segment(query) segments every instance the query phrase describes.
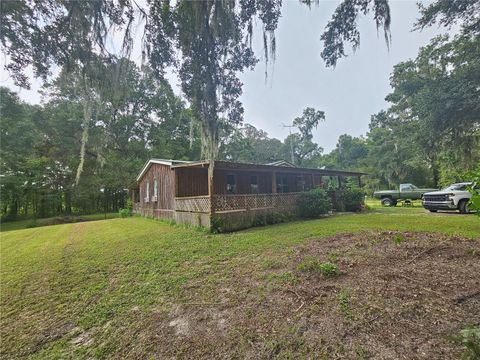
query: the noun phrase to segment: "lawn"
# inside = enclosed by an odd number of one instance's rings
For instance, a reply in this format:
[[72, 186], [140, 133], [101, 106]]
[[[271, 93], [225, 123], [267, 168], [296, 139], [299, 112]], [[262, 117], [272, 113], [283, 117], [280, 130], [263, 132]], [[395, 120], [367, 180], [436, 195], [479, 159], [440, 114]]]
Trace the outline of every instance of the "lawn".
[[[407, 317], [415, 331], [436, 318], [427, 317], [429, 306], [434, 310], [443, 333], [437, 338], [417, 339], [434, 345], [419, 350], [446, 358], [456, 358], [463, 350], [461, 344], [444, 340], [459, 335], [459, 330], [480, 323], [480, 299], [474, 294], [469, 298], [470, 287], [480, 287], [476, 273], [480, 272], [480, 221], [475, 215], [430, 214], [419, 208], [374, 209], [370, 212], [335, 216], [317, 220], [294, 222], [228, 234], [215, 235], [139, 217], [94, 221], [10, 231], [1, 234], [1, 358], [286, 358], [290, 357], [359, 358], [371, 356], [396, 359], [405, 351], [394, 338], [379, 340], [388, 324], [395, 329], [395, 316]], [[389, 263], [395, 264], [398, 288], [389, 295], [379, 288], [379, 266], [387, 272]], [[439, 291], [451, 297], [467, 294], [462, 306], [452, 308], [451, 302], [439, 303]], [[323, 269], [321, 262], [332, 264], [341, 274], [329, 277], [314, 269]], [[400, 295], [404, 296], [396, 311], [392, 310], [386, 300], [397, 301]], [[442, 263], [442, 252], [432, 251], [437, 246], [446, 252], [444, 267], [433, 266]], [[415, 283], [417, 274], [419, 279], [434, 279], [437, 283]], [[409, 329], [398, 328], [397, 339]], [[333, 323], [341, 325], [328, 329], [324, 327]], [[402, 304], [412, 305], [404, 309]]]
[[103, 213], [84, 215], [75, 215], [71, 217], [58, 217], [35, 219], [25, 219], [21, 220], [4, 222], [0, 223], [0, 231], [6, 231], [17, 230], [36, 227], [46, 226], [70, 222], [74, 222], [91, 221], [105, 219], [111, 219], [119, 217], [119, 215], [116, 211], [115, 213]]

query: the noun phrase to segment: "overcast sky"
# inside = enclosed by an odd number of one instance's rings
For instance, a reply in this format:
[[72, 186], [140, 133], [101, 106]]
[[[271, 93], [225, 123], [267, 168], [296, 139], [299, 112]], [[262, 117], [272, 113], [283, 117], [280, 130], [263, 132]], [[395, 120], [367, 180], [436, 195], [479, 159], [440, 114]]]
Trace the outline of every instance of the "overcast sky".
[[[284, 138], [288, 133], [288, 128], [282, 128], [282, 124], [291, 124], [293, 119], [301, 114], [304, 107], [312, 107], [326, 112], [326, 122], [319, 125], [314, 134], [314, 140], [327, 151], [334, 148], [339, 135], [346, 133], [357, 136], [366, 133], [371, 115], [386, 107], [385, 96], [390, 92], [389, 77], [394, 65], [402, 61], [415, 57], [420, 47], [428, 43], [429, 39], [441, 32], [435, 28], [412, 32], [413, 24], [418, 16], [416, 1], [404, 0], [390, 0], [392, 19], [392, 45], [388, 51], [381, 30], [378, 34], [372, 16], [360, 20], [361, 45], [357, 52], [340, 61], [335, 69], [326, 68], [320, 57], [321, 45], [319, 38], [339, 1], [321, 1], [318, 7], [314, 6], [310, 9], [304, 5], [300, 5], [298, 0], [284, 0], [282, 14], [276, 34], [277, 44], [277, 56], [274, 66], [268, 68], [268, 80], [265, 82], [265, 66], [262, 55], [261, 39], [258, 33], [254, 46], [257, 54], [261, 59], [254, 71], [249, 71], [241, 75], [244, 85], [242, 100], [245, 108], [245, 121], [267, 131], [271, 137]], [[40, 97], [37, 92], [40, 82], [33, 82], [32, 91], [21, 90], [13, 85], [2, 64], [0, 76], [0, 85], [9, 87], [20, 92], [21, 98], [31, 103], [40, 103]], [[139, 56], [134, 54], [134, 60], [139, 61]]]

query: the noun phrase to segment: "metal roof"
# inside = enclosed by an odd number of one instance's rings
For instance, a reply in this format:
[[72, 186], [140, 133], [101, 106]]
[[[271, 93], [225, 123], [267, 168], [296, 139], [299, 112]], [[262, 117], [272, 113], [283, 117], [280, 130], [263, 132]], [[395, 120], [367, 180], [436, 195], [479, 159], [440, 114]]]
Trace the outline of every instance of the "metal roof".
[[[305, 168], [295, 167], [264, 164], [242, 163], [226, 161], [215, 161], [215, 167], [221, 169], [238, 169], [249, 170], [253, 169], [258, 170], [294, 173], [315, 173], [319, 175], [330, 176], [356, 176], [369, 175], [365, 173], [350, 171], [327, 169]], [[171, 166], [172, 168], [195, 167], [204, 167], [208, 166], [210, 162], [207, 160], [202, 161], [195, 161]]]
[[159, 164], [163, 165], [172, 166], [178, 164], [182, 164], [191, 163], [191, 161], [176, 160], [170, 159], [150, 159], [144, 165], [136, 179], [136, 181], [139, 181], [152, 164]]

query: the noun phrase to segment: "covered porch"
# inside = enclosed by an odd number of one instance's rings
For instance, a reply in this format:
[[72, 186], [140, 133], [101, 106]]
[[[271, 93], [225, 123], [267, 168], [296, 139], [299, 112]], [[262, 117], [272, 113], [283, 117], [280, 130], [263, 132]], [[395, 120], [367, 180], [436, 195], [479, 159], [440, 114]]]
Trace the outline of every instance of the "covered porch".
[[360, 186], [362, 173], [331, 170], [298, 168], [294, 167], [235, 163], [220, 161], [216, 161], [213, 179], [213, 184], [209, 184], [208, 173], [208, 161], [173, 166], [175, 173], [175, 211], [180, 212], [211, 214], [223, 214], [236, 212], [293, 209], [300, 194], [316, 187], [322, 187], [330, 194], [334, 207], [339, 194], [344, 186], [347, 177], [354, 177]]

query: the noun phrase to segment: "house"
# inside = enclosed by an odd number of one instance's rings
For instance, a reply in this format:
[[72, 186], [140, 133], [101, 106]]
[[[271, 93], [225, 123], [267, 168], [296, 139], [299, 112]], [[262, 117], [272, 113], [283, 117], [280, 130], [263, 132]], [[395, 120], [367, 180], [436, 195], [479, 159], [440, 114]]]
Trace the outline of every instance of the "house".
[[359, 183], [363, 173], [348, 171], [302, 168], [296, 166], [286, 161], [280, 161], [268, 164], [252, 164], [223, 161], [215, 161], [215, 166], [212, 184], [209, 184], [208, 173], [209, 161], [187, 161], [151, 159], [144, 166], [137, 177], [136, 185], [129, 190], [134, 206], [134, 211], [144, 216], [176, 221], [175, 222], [210, 228], [213, 220], [221, 220], [225, 231], [251, 227], [257, 215], [293, 211], [300, 193], [320, 186], [327, 187], [334, 203], [347, 177], [355, 177]]

